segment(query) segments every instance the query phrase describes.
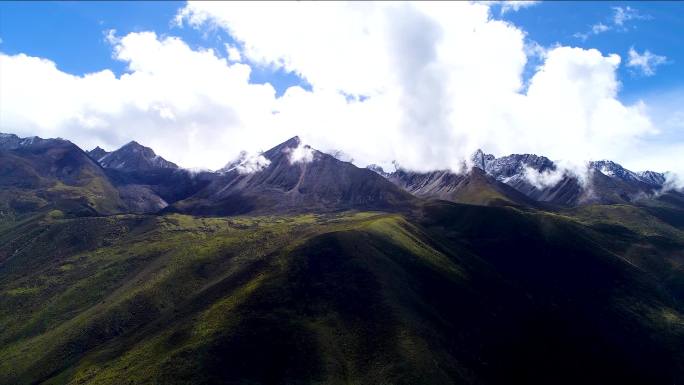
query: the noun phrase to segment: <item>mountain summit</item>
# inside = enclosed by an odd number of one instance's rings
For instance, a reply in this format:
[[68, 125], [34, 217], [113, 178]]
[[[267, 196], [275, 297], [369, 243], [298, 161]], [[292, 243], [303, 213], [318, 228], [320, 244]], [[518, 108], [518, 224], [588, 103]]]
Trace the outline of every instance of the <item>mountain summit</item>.
[[[332, 211], [346, 209], [385, 209], [403, 207], [410, 204], [415, 198], [371, 170], [357, 167], [350, 163], [341, 161], [328, 154], [323, 153], [303, 144], [298, 137], [294, 137], [265, 152], [256, 160], [258, 167], [242, 167], [234, 165], [226, 169], [198, 194], [176, 204], [175, 208], [184, 212], [205, 214], [218, 212], [223, 214], [251, 212], [316, 211]], [[245, 165], [246, 159], [242, 159], [241, 164]]]
[[135, 141], [131, 141], [117, 150], [111, 152], [107, 152], [99, 147], [97, 147], [87, 153], [103, 167], [127, 171], [147, 170], [165, 168], [176, 169], [179, 167], [174, 163], [166, 160], [155, 153], [151, 148], [143, 146]]

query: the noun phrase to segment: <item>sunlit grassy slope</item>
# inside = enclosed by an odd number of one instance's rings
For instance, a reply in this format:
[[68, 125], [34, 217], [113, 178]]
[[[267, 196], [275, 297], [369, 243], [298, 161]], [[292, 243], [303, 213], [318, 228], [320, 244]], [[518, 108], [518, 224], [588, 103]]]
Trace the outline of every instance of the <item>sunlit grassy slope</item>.
[[501, 207], [483, 207], [436, 202], [426, 204], [416, 216], [370, 212], [317, 215], [207, 218], [180, 215], [150, 216], [132, 215], [74, 218], [52, 213], [0, 228], [0, 384], [263, 384], [288, 383], [375, 384], [521, 383], [554, 384], [671, 384], [682, 378], [684, 335], [682, 268], [684, 237], [681, 229], [640, 211], [615, 214], [623, 209], [594, 207], [603, 214], [580, 212], [549, 213]]

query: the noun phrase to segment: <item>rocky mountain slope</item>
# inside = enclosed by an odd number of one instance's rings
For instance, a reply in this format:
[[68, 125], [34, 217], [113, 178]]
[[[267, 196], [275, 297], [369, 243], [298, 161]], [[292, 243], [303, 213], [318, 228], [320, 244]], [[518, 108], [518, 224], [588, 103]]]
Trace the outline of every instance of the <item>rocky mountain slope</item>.
[[482, 169], [475, 167], [469, 171], [461, 174], [457, 174], [446, 170], [437, 171], [426, 173], [417, 173], [400, 170], [388, 175], [387, 178], [398, 186], [415, 195], [422, 198], [433, 198], [447, 200], [452, 202], [485, 205], [504, 205], [535, 206], [535, 201], [529, 198], [515, 189], [485, 173]]
[[138, 213], [148, 213], [160, 211], [176, 201], [183, 199], [197, 192], [208, 183], [206, 179], [199, 176], [195, 173], [180, 168], [174, 163], [170, 162], [159, 156], [150, 148], [133, 141], [112, 152], [108, 152], [99, 147], [89, 151], [88, 155], [102, 166], [112, 183], [118, 188], [121, 198], [130, 211]]
[[[240, 163], [228, 167], [210, 182], [208, 186], [190, 197], [173, 205], [173, 209], [181, 212], [197, 214], [206, 214], [217, 213], [223, 215], [253, 212], [276, 212], [311, 211], [326, 212], [347, 209], [383, 209], [398, 210], [410, 207], [415, 198], [370, 170], [359, 168], [350, 163], [341, 161], [329, 155], [303, 145], [298, 137], [294, 137], [263, 153], [263, 160], [259, 170], [251, 172], [245, 172], [239, 167]], [[303, 159], [295, 159], [296, 152], [302, 152]]]
[[422, 197], [445, 199], [455, 202], [477, 203], [490, 202], [484, 198], [492, 193], [483, 193], [482, 197], [473, 197], [468, 192], [460, 193], [464, 181], [472, 178], [473, 170], [479, 170], [499, 183], [488, 182], [491, 188], [506, 196], [505, 201], [521, 203], [520, 194], [511, 194], [510, 190], [500, 184], [504, 184], [527, 197], [527, 201], [541, 202], [559, 206], [571, 206], [593, 204], [629, 203], [658, 195], [664, 187], [666, 181], [665, 174], [651, 171], [633, 172], [611, 161], [596, 161], [588, 163], [579, 176], [576, 171], [565, 170], [546, 157], [532, 154], [515, 154], [498, 158], [478, 150], [464, 167], [468, 171], [461, 173], [446, 171], [437, 171], [422, 173], [399, 169], [389, 174], [376, 166], [370, 166], [370, 169], [387, 178], [403, 188]]
[[144, 146], [134, 141], [132, 141], [112, 152], [107, 152], [99, 147], [99, 146], [87, 153], [103, 167], [125, 171], [136, 171], [157, 169], [164, 168], [176, 169], [179, 167], [174, 163], [170, 162], [159, 156], [150, 148]]
[[[572, 207], [580, 205], [632, 203], [658, 196], [666, 184], [665, 174], [651, 171], [633, 172], [611, 161], [590, 162], [582, 174], [564, 169], [546, 157], [529, 154], [516, 154], [498, 158], [478, 150], [470, 159], [466, 172], [458, 173], [447, 170], [418, 173], [401, 169], [388, 173], [377, 167], [361, 169], [304, 145], [295, 137], [252, 159], [240, 158], [219, 171], [194, 173], [183, 169], [159, 156], [150, 148], [131, 142], [110, 153], [98, 147], [88, 152], [89, 157], [101, 166], [99, 170], [90, 163], [91, 172], [103, 178], [107, 207], [92, 202], [85, 205], [97, 211], [96, 206], [108, 213], [117, 212], [151, 213], [162, 210], [195, 213], [232, 214], [265, 211], [326, 211], [355, 208], [364, 209], [387, 209], [406, 206], [415, 198], [448, 200], [454, 202], [487, 205], [514, 205], [522, 207]], [[11, 134], [1, 134], [0, 149], [6, 154], [32, 148], [49, 148], [65, 141], [60, 139], [20, 138]], [[23, 179], [19, 175], [23, 167], [13, 166], [7, 169], [5, 178]], [[292, 161], [294, 155], [307, 158]], [[382, 180], [388, 180], [399, 189]]]

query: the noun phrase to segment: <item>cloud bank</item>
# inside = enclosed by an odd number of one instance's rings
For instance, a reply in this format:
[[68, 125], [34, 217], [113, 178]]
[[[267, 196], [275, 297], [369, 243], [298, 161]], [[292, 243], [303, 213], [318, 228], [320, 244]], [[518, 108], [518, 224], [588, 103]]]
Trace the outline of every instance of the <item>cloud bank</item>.
[[[615, 74], [622, 58], [596, 50], [559, 46], [542, 50], [543, 62], [525, 85], [523, 73], [532, 45], [521, 28], [494, 18], [487, 3], [274, 3], [268, 4], [192, 2], [180, 10], [175, 21], [183, 28], [224, 28], [238, 44], [222, 52], [192, 49], [179, 38], [157, 36], [153, 31], [108, 36], [115, 58], [127, 64], [128, 72], [118, 77], [108, 70], [77, 77], [60, 71], [50, 60], [24, 55], [0, 55], [0, 130], [26, 135], [63, 136], [86, 148], [102, 145], [109, 150], [133, 139], [150, 146], [161, 155], [185, 167], [220, 168], [244, 150], [256, 153], [295, 135], [321, 151], [335, 149], [349, 155], [359, 167], [373, 162], [388, 167], [394, 160], [404, 167], [417, 170], [448, 168], [458, 170], [464, 160], [478, 148], [499, 155], [514, 153], [537, 153], [578, 165], [596, 157], [625, 161], [650, 136], [658, 134], [643, 102], [627, 105], [618, 99], [620, 84]], [[271, 84], [251, 84], [248, 79], [255, 65], [297, 73], [311, 85], [310, 91], [294, 85], [278, 98]]]

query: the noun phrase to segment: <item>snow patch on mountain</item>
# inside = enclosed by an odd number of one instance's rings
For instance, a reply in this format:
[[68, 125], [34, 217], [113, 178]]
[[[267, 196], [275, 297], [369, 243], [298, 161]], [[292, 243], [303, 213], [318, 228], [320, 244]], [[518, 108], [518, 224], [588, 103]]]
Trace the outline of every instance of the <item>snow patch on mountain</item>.
[[612, 161], [608, 160], [601, 160], [599, 161], [594, 161], [589, 163], [589, 167], [594, 169], [598, 171], [607, 176], [623, 180], [624, 181], [642, 181], [637, 174], [631, 171], [626, 169], [620, 165]]
[[641, 180], [647, 183], [654, 185], [663, 185], [666, 183], [667, 175], [662, 173], [651, 171], [642, 171], [636, 173]]

